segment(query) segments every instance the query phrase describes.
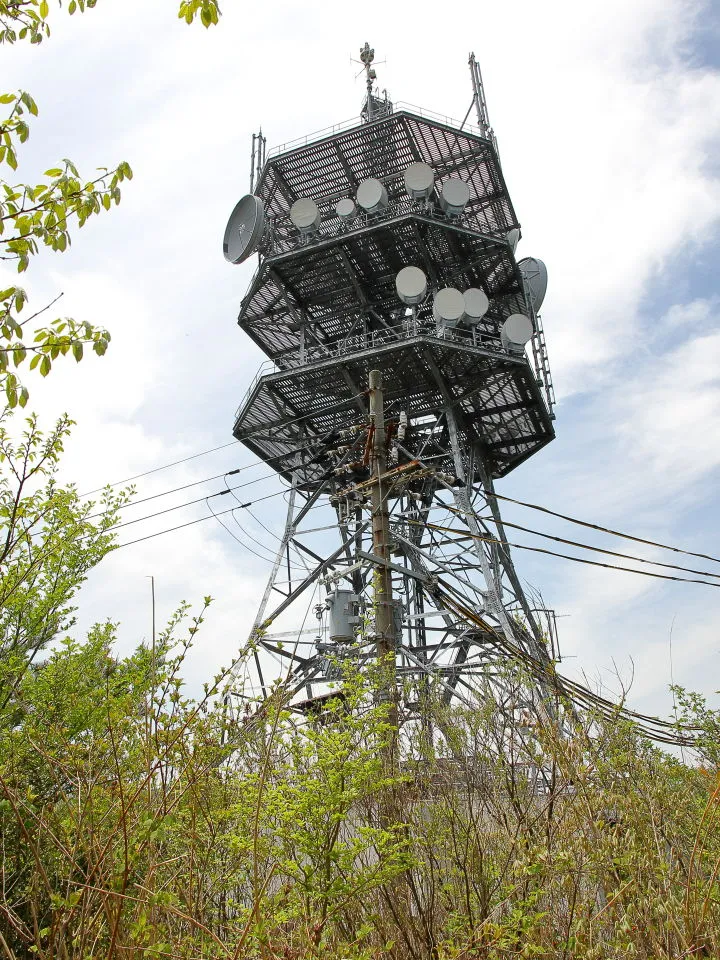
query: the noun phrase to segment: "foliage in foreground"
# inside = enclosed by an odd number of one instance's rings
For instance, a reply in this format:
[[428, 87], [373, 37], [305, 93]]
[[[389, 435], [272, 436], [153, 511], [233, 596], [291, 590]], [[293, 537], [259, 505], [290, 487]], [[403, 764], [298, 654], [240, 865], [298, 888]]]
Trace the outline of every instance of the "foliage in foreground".
[[[0, 717], [0, 830], [2, 834], [0, 954], [10, 958], [168, 957], [373, 958], [639, 957], [648, 958], [720, 956], [718, 772], [686, 765], [659, 752], [622, 723], [594, 723], [594, 736], [558, 737], [549, 725], [535, 730], [528, 749], [484, 707], [459, 710], [435, 707], [433, 749], [426, 731], [404, 730], [405, 759], [393, 770], [386, 765], [389, 724], [360, 679], [351, 677], [320, 718], [300, 721], [276, 695], [260, 710], [255, 704], [231, 724], [217, 691], [221, 676], [198, 702], [183, 695], [180, 668], [201, 616], [192, 623], [188, 639], [174, 646], [179, 616], [158, 642], [154, 657], [145, 646], [123, 660], [113, 655], [113, 627], [98, 626], [83, 646], [67, 641], [42, 665], [29, 669]], [[541, 751], [550, 779], [540, 791], [533, 788], [531, 752]]]
[[[88, 177], [83, 177], [71, 159], [54, 160], [40, 182], [29, 183], [15, 180], [21, 156], [21, 147], [29, 139], [31, 119], [38, 116], [38, 106], [29, 91], [19, 90], [11, 92], [0, 91], [0, 260], [13, 264], [22, 274], [43, 246], [62, 253], [70, 246], [72, 228], [81, 228], [93, 217], [108, 211], [121, 200], [121, 184], [133, 176], [130, 165], [124, 160], [112, 168], [100, 167]], [[23, 287], [13, 285], [0, 290], [0, 389], [9, 408], [24, 407], [29, 398], [28, 387], [21, 381], [18, 369], [24, 365], [46, 377], [59, 357], [69, 356], [80, 362], [86, 346], [100, 356], [105, 353], [111, 339], [106, 328], [60, 316], [45, 325], [35, 325], [34, 321], [52, 307], [63, 294], [32, 314], [23, 313], [29, 296]], [[0, 46], [24, 42], [37, 46], [50, 37], [51, 4], [46, 0], [0, 0]], [[206, 29], [218, 23], [220, 12], [218, 0], [181, 0], [177, 15], [189, 24], [198, 19]], [[97, 5], [97, 0], [70, 0], [65, 6], [69, 14], [84, 13]]]

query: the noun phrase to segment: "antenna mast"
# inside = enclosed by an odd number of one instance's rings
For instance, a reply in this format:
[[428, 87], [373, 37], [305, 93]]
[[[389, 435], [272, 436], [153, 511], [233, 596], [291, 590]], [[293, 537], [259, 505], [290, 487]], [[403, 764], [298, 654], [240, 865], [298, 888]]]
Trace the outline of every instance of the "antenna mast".
[[480, 66], [476, 59], [475, 54], [471, 53], [469, 56], [469, 63], [471, 75], [471, 80], [473, 92], [473, 100], [471, 106], [475, 105], [478, 123], [482, 136], [490, 139], [498, 153], [496, 137], [489, 121], [489, 116]]
[[362, 107], [361, 114], [362, 120], [368, 123], [382, 118], [392, 113], [393, 105], [388, 99], [387, 90], [383, 90], [384, 98], [380, 98], [377, 93], [373, 94], [373, 85], [377, 77], [375, 69], [372, 65], [375, 55], [374, 49], [366, 42], [360, 50], [360, 60], [366, 75], [366, 97]]
[[374, 49], [369, 47], [369, 43], [366, 42], [360, 52], [360, 57], [361, 61], [364, 65], [366, 76], [366, 83], [367, 93], [365, 106], [368, 122], [372, 121], [373, 117], [373, 98], [372, 93], [373, 83], [376, 78], [376, 71], [371, 65], [374, 59]]
[[255, 187], [259, 182], [261, 173], [265, 163], [266, 153], [266, 139], [262, 133], [261, 127], [259, 133], [252, 135], [251, 162], [250, 167], [250, 193], [253, 193]]

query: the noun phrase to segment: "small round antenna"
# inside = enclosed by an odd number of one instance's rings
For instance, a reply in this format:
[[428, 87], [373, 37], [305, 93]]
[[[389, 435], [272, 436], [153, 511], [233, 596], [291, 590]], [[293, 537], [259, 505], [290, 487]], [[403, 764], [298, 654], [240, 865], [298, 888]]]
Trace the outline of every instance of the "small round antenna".
[[335, 206], [335, 212], [340, 219], [346, 222], [352, 221], [357, 213], [357, 208], [355, 202], [350, 198], [345, 197], [339, 200]]
[[483, 290], [478, 288], [469, 288], [463, 294], [466, 315], [469, 320], [474, 323], [478, 321], [484, 317], [489, 307], [489, 301], [487, 296]]
[[534, 332], [533, 324], [530, 318], [522, 314], [511, 314], [501, 326], [501, 341], [504, 348], [511, 354], [522, 355], [526, 344], [531, 340]]
[[261, 200], [253, 194], [247, 194], [236, 205], [230, 216], [225, 231], [223, 241], [223, 252], [225, 259], [234, 264], [238, 264], [244, 261], [258, 249], [264, 232], [265, 224], [265, 217], [264, 208]]
[[455, 177], [449, 177], [442, 185], [440, 196], [440, 207], [447, 216], [456, 217], [462, 214], [469, 200], [470, 192], [468, 184], [459, 178]]
[[361, 182], [358, 187], [356, 196], [358, 204], [369, 213], [374, 213], [385, 209], [388, 205], [388, 195], [385, 186], [378, 180], [374, 178], [370, 178]]
[[506, 239], [511, 250], [514, 254], [517, 247], [520, 237], [520, 231], [518, 228], [514, 228], [506, 234]]
[[434, 173], [432, 168], [429, 164], [422, 162], [416, 162], [407, 167], [404, 173], [404, 180], [406, 191], [411, 198], [417, 200], [425, 200], [429, 198], [432, 193], [434, 185]]
[[433, 314], [437, 322], [443, 326], [454, 327], [465, 317], [465, 300], [463, 294], [455, 288], [442, 288], [435, 294], [433, 305]]
[[317, 203], [310, 198], [304, 197], [299, 199], [291, 206], [289, 214], [291, 220], [294, 225], [303, 236], [308, 236], [316, 232], [319, 228], [321, 217]]
[[524, 258], [517, 263], [529, 293], [533, 310], [536, 314], [540, 309], [546, 295], [548, 278], [547, 269], [543, 261], [535, 258]]
[[409, 306], [415, 306], [421, 303], [425, 298], [427, 291], [427, 279], [425, 274], [420, 268], [413, 266], [407, 266], [399, 271], [396, 277], [396, 289], [398, 297], [403, 303]]

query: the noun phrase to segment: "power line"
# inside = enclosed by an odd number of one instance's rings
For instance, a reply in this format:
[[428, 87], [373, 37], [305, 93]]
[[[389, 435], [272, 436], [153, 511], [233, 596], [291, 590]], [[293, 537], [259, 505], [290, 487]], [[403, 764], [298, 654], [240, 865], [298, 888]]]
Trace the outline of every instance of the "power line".
[[[179, 460], [156, 467], [116, 482], [110, 483], [79, 495], [84, 498], [94, 493], [101, 492], [108, 487], [115, 487], [149, 475], [213, 453], [237, 444], [238, 440], [233, 440], [226, 443], [188, 456]], [[299, 422], [334, 410], [352, 403], [352, 399], [336, 402], [283, 422], [276, 426], [286, 427]], [[252, 431], [244, 435], [244, 439], [249, 439], [261, 433], [271, 431], [274, 425], [270, 425]], [[315, 444], [309, 444], [302, 447], [292, 449], [289, 453], [299, 452]], [[315, 437], [315, 443], [322, 442], [323, 436]], [[268, 460], [277, 459], [277, 457], [269, 457]]]
[[[471, 534], [461, 534], [454, 528], [437, 524], [424, 524], [429, 529], [453, 535], [448, 541], [456, 543], [468, 539], [478, 539], [486, 542], [557, 557], [575, 562], [670, 581], [696, 583], [720, 588], [720, 583], [694, 578], [680, 577], [595, 561], [525, 544], [519, 544], [489, 536], [485, 537]], [[647, 563], [685, 572], [694, 572], [704, 576], [718, 577], [720, 575], [672, 565], [614, 552], [577, 541], [568, 540], [508, 522], [505, 525], [520, 529], [531, 534], [547, 538], [556, 542], [632, 560], [638, 562]], [[235, 496], [234, 491], [266, 478], [262, 477], [248, 483], [225, 489], [209, 495], [115, 525], [112, 529], [115, 530], [154, 518], [179, 509], [206, 502], [214, 516], [222, 515], [213, 512], [208, 501], [212, 498], [231, 494]], [[241, 503], [232, 510], [251, 506], [262, 501], [284, 494], [286, 490], [280, 490], [247, 503]], [[245, 536], [264, 549], [271, 549], [262, 545], [244, 529], [237, 519], [233, 518]], [[168, 529], [167, 533], [182, 528], [185, 524]], [[408, 520], [417, 525], [419, 521]]]
[[508, 641], [506, 637], [465, 605], [465, 600], [445, 581], [439, 579], [440, 595], [444, 604], [462, 618], [492, 633], [499, 648], [529, 667], [535, 678], [553, 686], [561, 696], [566, 696], [573, 701], [596, 710], [607, 720], [614, 720], [618, 715], [631, 722], [640, 732], [656, 741], [676, 745], [693, 746], [692, 733], [698, 732], [698, 728], [690, 726], [683, 727], [657, 717], [645, 715], [619, 704], [615, 704], [581, 684], [559, 674], [554, 667], [550, 668], [515, 644]]
[[[219, 479], [223, 479], [229, 476], [236, 475], [244, 471], [261, 465], [260, 461], [256, 464], [252, 464], [210, 477], [179, 486], [138, 500], [132, 500], [118, 508], [121, 510], [127, 509], [183, 490]], [[277, 473], [273, 472], [232, 488], [237, 489], [276, 477]], [[99, 512], [86, 517], [86, 521], [100, 516], [104, 516], [104, 512]]]
[[[509, 527], [537, 536], [557, 542], [608, 555], [641, 563], [654, 565], [683, 572], [693, 573], [707, 577], [720, 578], [720, 574], [681, 566], [641, 557], [634, 555], [629, 555], [577, 541], [567, 539], [536, 530], [507, 521], [503, 519], [502, 523], [504, 527]], [[494, 522], [494, 518], [479, 516], [478, 519], [485, 521]]]
[[720, 563], [720, 559], [710, 555], [691, 551], [654, 541], [645, 539], [563, 514], [537, 504], [526, 502], [498, 494], [483, 491], [484, 496], [507, 501], [531, 509], [537, 510], [547, 514], [587, 528], [596, 530], [646, 545], [653, 546], [694, 557]]
[[135, 540], [122, 543], [113, 546], [111, 550], [116, 550], [124, 547], [148, 540], [174, 531], [224, 515], [239, 508], [236, 506], [220, 512], [203, 517], [151, 534], [139, 538]]
[[[232, 512], [232, 519], [235, 523], [243, 535], [258, 547], [269, 552], [271, 556], [267, 557], [261, 555], [240, 540], [223, 524], [221, 524], [233, 538], [251, 552], [270, 563], [274, 563], [276, 558], [277, 549], [260, 541], [247, 530], [243, 526], [238, 519], [235, 512]], [[289, 563], [290, 568], [302, 574], [307, 574], [307, 568], [298, 565], [294, 563]], [[250, 516], [257, 520], [253, 513], [249, 510], [249, 506], [246, 506], [247, 511]], [[208, 505], [212, 512], [212, 506], [208, 504]]]
[[229, 442], [189, 456], [176, 461], [159, 466], [126, 478], [122, 480], [99, 487], [78, 496], [86, 497], [98, 492], [101, 492], [108, 487], [110, 488], [122, 485], [152, 474], [190, 461], [210, 454], [236, 444], [238, 442], [234, 440]]
[[[195, 499], [151, 514], [115, 525], [110, 529], [115, 530], [163, 515], [167, 513], [203, 502], [206, 502], [212, 498], [225, 495], [240, 487], [235, 488], [228, 488], [209, 495], [209, 496]], [[232, 509], [238, 509], [249, 506], [280, 495], [285, 491], [283, 489], [275, 492], [245, 503], [241, 503]]]
[[[266, 495], [248, 503], [238, 506], [234, 506], [222, 511], [213, 512], [208, 516], [197, 518], [194, 520], [141, 537], [135, 540], [114, 545], [111, 549], [114, 550], [150, 539], [211, 519], [231, 513], [245, 506], [256, 504], [263, 501], [280, 495], [283, 491], [277, 491], [274, 493]], [[141, 519], [148, 519], [169, 511], [162, 511], [159, 513], [153, 514]], [[125, 526], [130, 524], [123, 524], [117, 526]], [[221, 491], [223, 494], [229, 491]], [[200, 501], [193, 501], [194, 504]]]
[[[274, 558], [263, 556], [234, 534], [230, 528], [225, 524], [221, 518], [220, 514], [216, 514], [212, 509], [212, 505], [208, 502], [208, 508], [213, 516], [220, 524], [227, 533], [243, 548], [266, 563], [274, 563]], [[240, 508], [235, 507], [230, 511], [235, 521], [234, 511]], [[252, 541], [256, 543], [257, 541]]]
[[[535, 552], [570, 560], [579, 563], [609, 569], [633, 573], [639, 575], [666, 580], [703, 584], [716, 588], [720, 588], [720, 584], [705, 580], [681, 577], [630, 568], [618, 565], [604, 563], [561, 553], [543, 548], [519, 544], [493, 537], [473, 534], [461, 534], [454, 528], [431, 524], [425, 524], [429, 528], [456, 535], [449, 539], [451, 543], [469, 539], [492, 543], [507, 547]], [[409, 523], [419, 524], [419, 521], [410, 521]]]

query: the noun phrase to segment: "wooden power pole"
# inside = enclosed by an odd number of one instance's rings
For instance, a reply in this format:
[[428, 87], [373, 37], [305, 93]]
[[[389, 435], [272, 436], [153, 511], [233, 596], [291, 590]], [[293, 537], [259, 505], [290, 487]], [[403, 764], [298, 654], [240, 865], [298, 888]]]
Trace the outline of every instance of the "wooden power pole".
[[391, 569], [386, 565], [390, 558], [389, 516], [387, 502], [387, 491], [383, 486], [382, 480], [387, 468], [386, 439], [382, 383], [382, 376], [380, 370], [372, 370], [369, 376], [370, 389], [369, 393], [370, 421], [372, 433], [372, 471], [374, 482], [371, 487], [373, 554], [384, 562], [376, 565], [374, 594], [375, 602], [375, 627], [377, 638], [377, 651], [379, 656], [385, 656], [395, 651], [395, 623], [392, 599]]
[[[382, 675], [387, 674], [383, 692], [390, 702], [389, 722], [397, 728], [397, 710], [395, 676], [396, 629], [392, 590], [392, 575], [388, 563], [390, 559], [390, 536], [387, 492], [382, 481], [387, 469], [386, 437], [381, 370], [371, 370], [369, 377], [369, 396], [370, 428], [372, 432], [371, 459], [373, 481], [371, 490], [373, 553], [381, 562], [376, 563], [374, 577], [374, 612], [377, 656], [382, 665]], [[394, 752], [392, 745], [389, 753]]]

